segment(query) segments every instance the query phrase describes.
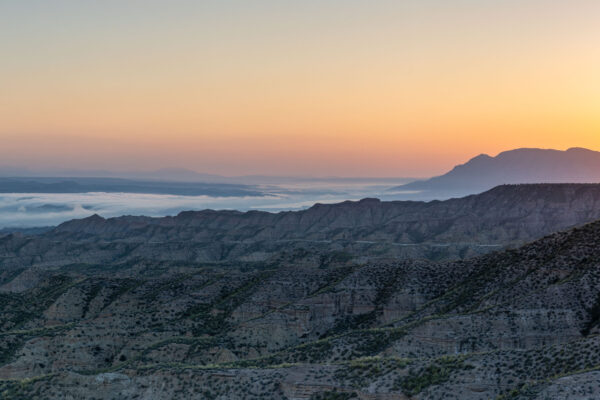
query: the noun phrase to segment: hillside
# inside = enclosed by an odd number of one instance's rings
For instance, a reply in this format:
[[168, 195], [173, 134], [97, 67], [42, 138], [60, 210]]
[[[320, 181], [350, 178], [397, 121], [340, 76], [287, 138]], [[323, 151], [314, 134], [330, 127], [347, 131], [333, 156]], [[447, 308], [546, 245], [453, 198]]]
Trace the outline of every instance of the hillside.
[[36, 237], [6, 236], [0, 243], [5, 255], [0, 261], [4, 267], [21, 266], [23, 262], [47, 265], [64, 262], [127, 262], [142, 259], [188, 262], [268, 261], [285, 256], [304, 262], [297, 254], [308, 253], [307, 257], [318, 258], [315, 254], [332, 251], [354, 255], [416, 259], [446, 260], [470, 257], [530, 241], [550, 233], [600, 219], [600, 185], [565, 184], [561, 185], [505, 185], [479, 195], [444, 201], [422, 202], [384, 202], [374, 199], [328, 205], [318, 204], [304, 211], [275, 213], [259, 212], [216, 211], [184, 212], [174, 217], [156, 218], [127, 216], [107, 219], [97, 216], [68, 222], [47, 233]]
[[474, 157], [466, 163], [457, 166], [447, 173], [427, 180], [413, 182], [397, 187], [396, 190], [405, 191], [420, 191], [419, 197], [445, 198], [455, 196], [461, 196], [486, 191], [497, 185], [509, 184], [538, 183], [593, 183], [600, 182], [600, 152], [590, 150], [582, 148], [571, 148], [565, 151], [528, 148], [522, 148], [503, 152], [494, 157], [484, 154]]
[[[424, 261], [355, 257], [327, 251], [299, 266], [303, 253], [266, 262], [204, 263], [140, 260], [73, 264], [63, 250], [64, 262], [46, 268], [39, 266], [4, 269], [0, 277], [0, 380], [0, 393], [10, 399], [115, 399], [351, 399], [488, 399], [492, 398], [581, 399], [599, 391], [600, 359], [599, 301], [600, 287], [600, 221], [564, 232], [553, 234], [516, 249], [503, 251], [468, 260], [436, 263]], [[26, 253], [34, 238], [17, 252]]]

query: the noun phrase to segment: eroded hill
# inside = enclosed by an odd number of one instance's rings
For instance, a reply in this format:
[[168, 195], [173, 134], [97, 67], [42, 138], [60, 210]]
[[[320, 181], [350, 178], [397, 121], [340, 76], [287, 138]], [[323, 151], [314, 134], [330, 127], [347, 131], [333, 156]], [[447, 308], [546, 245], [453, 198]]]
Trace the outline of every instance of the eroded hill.
[[558, 184], [554, 185], [506, 185], [478, 195], [444, 201], [422, 202], [384, 202], [374, 199], [328, 205], [318, 204], [304, 211], [279, 213], [223, 211], [184, 212], [175, 217], [155, 218], [129, 216], [107, 219], [97, 216], [65, 223], [47, 233], [35, 236], [6, 235], [0, 238], [0, 266], [6, 268], [29, 266], [58, 266], [70, 263], [131, 263], [146, 260], [190, 263], [279, 262], [283, 259], [296, 264], [316, 264], [323, 253], [366, 260], [373, 258], [448, 260], [468, 258], [531, 241], [547, 234], [600, 219], [600, 184]]
[[169, 260], [165, 257], [115, 257], [93, 262], [122, 241], [91, 242], [89, 234], [74, 243], [88, 259], [72, 262], [71, 249], [57, 240], [52, 264], [31, 258], [31, 249], [50, 238], [26, 238], [20, 250], [4, 246], [3, 257], [23, 260], [0, 273], [0, 393], [6, 398], [137, 399], [350, 399], [477, 399], [514, 398], [591, 399], [600, 394], [600, 221], [548, 236], [520, 247], [459, 261], [437, 262], [378, 257], [321, 249], [292, 248], [264, 261], [222, 261], [215, 263]]

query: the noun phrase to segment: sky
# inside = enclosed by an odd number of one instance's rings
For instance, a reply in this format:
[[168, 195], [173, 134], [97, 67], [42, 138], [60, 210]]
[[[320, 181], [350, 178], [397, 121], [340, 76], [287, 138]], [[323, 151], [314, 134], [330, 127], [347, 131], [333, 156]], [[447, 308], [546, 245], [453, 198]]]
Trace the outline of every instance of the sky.
[[303, 0], [201, 0], [0, 0], [0, 164], [36, 168], [136, 170], [179, 167], [223, 175], [257, 174], [327, 176], [428, 176], [438, 174], [480, 153], [492, 154], [518, 147], [566, 148], [577, 146], [600, 150], [600, 0], [503, 0]]

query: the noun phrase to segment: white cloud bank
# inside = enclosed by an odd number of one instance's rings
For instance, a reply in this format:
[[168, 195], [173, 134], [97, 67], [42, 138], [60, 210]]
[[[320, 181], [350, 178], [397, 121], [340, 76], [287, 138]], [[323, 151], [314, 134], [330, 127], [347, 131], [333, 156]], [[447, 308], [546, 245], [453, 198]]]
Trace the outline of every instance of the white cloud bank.
[[364, 197], [371, 197], [384, 192], [386, 187], [378, 185], [350, 185], [331, 187], [324, 191], [324, 185], [314, 185], [302, 188], [297, 187], [290, 191], [290, 187], [281, 187], [281, 193], [268, 196], [224, 197], [165, 195], [125, 193], [105, 193], [101, 192], [70, 194], [26, 194], [18, 193], [0, 194], [0, 227], [29, 227], [52, 226], [71, 219], [87, 217], [96, 213], [104, 217], [111, 217], [125, 215], [136, 215], [157, 216], [174, 215], [185, 210], [223, 209], [279, 211], [306, 208], [317, 202], [324, 203], [332, 203], [347, 200], [357, 200]]

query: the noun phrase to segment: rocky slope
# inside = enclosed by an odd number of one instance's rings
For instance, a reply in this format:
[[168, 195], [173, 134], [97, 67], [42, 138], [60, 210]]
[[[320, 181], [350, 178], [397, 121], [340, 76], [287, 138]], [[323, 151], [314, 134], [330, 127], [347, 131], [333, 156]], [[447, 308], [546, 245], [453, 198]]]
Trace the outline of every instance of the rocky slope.
[[[111, 230], [95, 229], [111, 240], [95, 243], [87, 233], [74, 242], [80, 261], [73, 263], [73, 248], [64, 244], [78, 233], [72, 227], [82, 221], [60, 227], [54, 234], [63, 235], [52, 250], [51, 236], [26, 238], [15, 248], [16, 237], [4, 237], [0, 254], [14, 265], [0, 269], [0, 397], [15, 399], [338, 399], [548, 399], [591, 399], [600, 396], [600, 221], [550, 235], [520, 247], [463, 260], [443, 262], [410, 260], [337, 251], [328, 246], [317, 249], [295, 248], [283, 249], [265, 261], [178, 262], [165, 257], [110, 257], [130, 245]], [[163, 220], [142, 220], [139, 232], [161, 232]], [[40, 248], [54, 256], [52, 264], [31, 256]], [[85, 225], [112, 226], [122, 220], [95, 219]], [[504, 200], [490, 201], [487, 208], [502, 206]], [[539, 206], [549, 211], [551, 195]], [[525, 215], [546, 215], [539, 210]], [[516, 218], [512, 225], [527, 225]], [[555, 204], [566, 204], [560, 196]], [[178, 254], [176, 241], [171, 252]]]

